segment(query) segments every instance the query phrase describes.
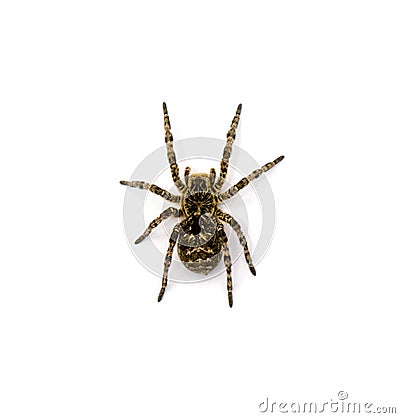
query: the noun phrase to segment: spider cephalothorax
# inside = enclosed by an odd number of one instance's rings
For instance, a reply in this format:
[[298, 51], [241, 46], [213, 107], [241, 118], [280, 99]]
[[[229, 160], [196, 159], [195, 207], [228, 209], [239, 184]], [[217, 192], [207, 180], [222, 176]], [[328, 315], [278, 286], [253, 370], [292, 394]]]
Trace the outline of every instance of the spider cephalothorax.
[[256, 274], [248, 248], [247, 241], [238, 222], [230, 215], [222, 211], [219, 206], [223, 201], [232, 197], [253, 180], [280, 162], [285, 157], [281, 156], [273, 161], [255, 170], [223, 193], [221, 189], [225, 182], [234, 140], [241, 111], [241, 103], [238, 107], [227, 135], [227, 139], [220, 165], [220, 174], [217, 180], [215, 169], [211, 168], [209, 174], [190, 174], [190, 167], [186, 167], [184, 174], [185, 183], [181, 180], [173, 146], [173, 138], [166, 104], [163, 102], [165, 137], [167, 155], [173, 180], [182, 195], [174, 195], [158, 186], [141, 181], [120, 181], [123, 185], [151, 191], [169, 201], [179, 204], [181, 208], [169, 207], [151, 222], [144, 232], [134, 243], [138, 245], [149, 233], [164, 220], [171, 216], [183, 218], [174, 228], [169, 241], [169, 245], [164, 263], [164, 270], [161, 289], [158, 298], [158, 302], [162, 299], [166, 289], [168, 273], [172, 258], [173, 250], [176, 244], [179, 257], [182, 262], [189, 270], [202, 274], [208, 274], [220, 261], [223, 255], [227, 277], [227, 285], [229, 306], [232, 307], [233, 301], [232, 292], [231, 259], [228, 246], [228, 242], [223, 223], [229, 224], [235, 231], [243, 248], [246, 261], [252, 274]]

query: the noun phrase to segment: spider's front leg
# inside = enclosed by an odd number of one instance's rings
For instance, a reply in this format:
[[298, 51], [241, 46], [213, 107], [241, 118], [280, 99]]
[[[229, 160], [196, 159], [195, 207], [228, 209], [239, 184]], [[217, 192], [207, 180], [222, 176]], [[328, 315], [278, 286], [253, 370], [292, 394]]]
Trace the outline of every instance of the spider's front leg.
[[163, 104], [164, 120], [165, 140], [167, 152], [167, 156], [170, 166], [172, 178], [176, 186], [181, 193], [185, 190], [185, 186], [180, 178], [179, 173], [179, 168], [176, 162], [176, 157], [173, 145], [173, 136], [171, 130], [171, 126], [168, 113], [167, 107], [165, 101]]
[[226, 136], [227, 136], [226, 144], [224, 148], [223, 155], [220, 164], [220, 172], [219, 177], [214, 186], [215, 190], [219, 191], [225, 182], [229, 165], [229, 161], [232, 153], [232, 145], [235, 140], [236, 136], [236, 130], [239, 122], [242, 106], [243, 105], [239, 104], [235, 115], [232, 121], [231, 126]]
[[177, 224], [174, 228], [169, 240], [169, 246], [165, 257], [164, 264], [164, 270], [162, 280], [162, 286], [160, 290], [158, 298], [158, 303], [162, 300], [167, 284], [168, 272], [171, 264], [173, 251], [180, 232], [181, 232], [181, 224]]
[[152, 221], [151, 221], [149, 225], [140, 237], [139, 236], [135, 242], [135, 244], [137, 244], [144, 240], [152, 231], [155, 228], [161, 223], [172, 215], [175, 217], [179, 217], [183, 216], [182, 211], [179, 209], [172, 207], [170, 207], [165, 210], [156, 218]]
[[255, 277], [256, 271], [253, 264], [248, 247], [247, 241], [239, 223], [230, 215], [224, 212], [217, 208], [216, 214], [217, 218], [224, 222], [228, 223], [234, 230], [238, 237], [239, 241], [243, 248], [245, 258], [251, 272]]

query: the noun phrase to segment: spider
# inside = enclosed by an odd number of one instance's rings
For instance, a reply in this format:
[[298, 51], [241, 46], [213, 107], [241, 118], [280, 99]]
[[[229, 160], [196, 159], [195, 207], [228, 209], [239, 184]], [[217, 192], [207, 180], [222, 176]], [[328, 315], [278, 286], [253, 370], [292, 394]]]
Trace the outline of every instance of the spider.
[[171, 263], [173, 251], [177, 243], [178, 256], [186, 268], [196, 273], [207, 274], [217, 266], [223, 256], [226, 272], [229, 307], [233, 306], [232, 285], [232, 266], [227, 237], [224, 228], [224, 224], [230, 225], [235, 232], [244, 251], [244, 255], [251, 273], [255, 276], [256, 272], [250, 255], [246, 238], [239, 223], [229, 214], [222, 211], [218, 206], [224, 201], [234, 196], [251, 182], [283, 160], [283, 155], [255, 170], [225, 191], [221, 191], [227, 176], [229, 162], [232, 151], [232, 145], [235, 140], [237, 127], [239, 122], [242, 106], [239, 104], [227, 135], [226, 143], [220, 163], [220, 172], [217, 179], [215, 169], [211, 168], [210, 173], [190, 174], [192, 168], [186, 167], [184, 173], [184, 183], [180, 177], [173, 145], [173, 137], [167, 107], [163, 102], [165, 138], [167, 155], [173, 181], [182, 195], [175, 195], [155, 185], [142, 181], [119, 181], [123, 185], [150, 191], [171, 202], [179, 204], [181, 208], [169, 207], [150, 223], [141, 236], [136, 240], [135, 244], [142, 242], [158, 225], [171, 216], [184, 219], [174, 227], [170, 236], [168, 249], [165, 257], [161, 288], [158, 297], [158, 302], [162, 301], [167, 285], [168, 273]]

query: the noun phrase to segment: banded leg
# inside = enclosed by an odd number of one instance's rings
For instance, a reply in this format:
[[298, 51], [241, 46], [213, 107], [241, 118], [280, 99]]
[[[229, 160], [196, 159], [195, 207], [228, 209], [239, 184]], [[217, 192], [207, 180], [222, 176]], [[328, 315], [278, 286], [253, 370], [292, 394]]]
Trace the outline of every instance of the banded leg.
[[165, 140], [167, 152], [167, 156], [170, 166], [172, 178], [174, 182], [178, 189], [182, 192], [185, 190], [185, 186], [180, 178], [179, 173], [179, 168], [176, 162], [176, 157], [175, 152], [173, 146], [173, 136], [171, 132], [171, 126], [168, 113], [167, 107], [165, 101], [163, 104], [164, 120]]
[[181, 197], [177, 195], [174, 195], [163, 189], [153, 184], [148, 183], [143, 181], [120, 181], [120, 184], [135, 188], [137, 188], [143, 190], [148, 190], [160, 196], [169, 201], [176, 203], [180, 203]]
[[233, 229], [237, 235], [240, 243], [244, 250], [244, 255], [247, 263], [251, 272], [255, 277], [256, 271], [253, 264], [248, 247], [247, 241], [239, 223], [230, 215], [224, 212], [219, 209], [218, 208], [215, 214], [217, 218], [224, 222], [228, 223]]
[[255, 170], [246, 177], [242, 178], [239, 182], [230, 188], [226, 191], [220, 194], [219, 196], [221, 200], [227, 200], [235, 195], [252, 181], [256, 179], [266, 172], [272, 168], [277, 164], [284, 159], [284, 156], [281, 156], [273, 161], [262, 166], [262, 167]]
[[231, 126], [227, 134], [227, 141], [223, 152], [223, 156], [221, 160], [220, 167], [220, 173], [219, 177], [214, 186], [215, 190], [220, 190], [225, 182], [227, 174], [229, 163], [230, 158], [232, 151], [232, 145], [235, 140], [236, 136], [236, 129], [238, 125], [242, 106], [243, 105], [239, 104], [235, 115], [232, 121]]
[[231, 258], [228, 245], [228, 241], [225, 232], [223, 232], [224, 236], [224, 241], [223, 254], [225, 267], [226, 271], [227, 283], [228, 299], [229, 305], [232, 309], [233, 301], [233, 296], [232, 273], [231, 275], [232, 265]]
[[165, 220], [172, 215], [176, 217], [179, 217], [183, 215], [179, 209], [172, 207], [170, 207], [165, 210], [156, 218], [152, 221], [151, 221], [149, 225], [143, 233], [135, 242], [135, 244], [137, 244], [144, 240], [152, 231], [155, 228], [161, 223]]
[[214, 168], [211, 168], [210, 171], [210, 176], [209, 174], [210, 181], [210, 185], [213, 186], [215, 182], [216, 178], [216, 172]]
[[169, 240], [169, 246], [165, 257], [164, 264], [164, 270], [162, 280], [162, 286], [160, 290], [158, 298], [159, 303], [162, 299], [166, 289], [167, 283], [168, 272], [171, 264], [173, 251], [176, 244], [181, 227], [178, 223], [174, 228]]
[[190, 167], [186, 167], [184, 173], [184, 177], [186, 185], [188, 185], [189, 176], [191, 171], [191, 168]]

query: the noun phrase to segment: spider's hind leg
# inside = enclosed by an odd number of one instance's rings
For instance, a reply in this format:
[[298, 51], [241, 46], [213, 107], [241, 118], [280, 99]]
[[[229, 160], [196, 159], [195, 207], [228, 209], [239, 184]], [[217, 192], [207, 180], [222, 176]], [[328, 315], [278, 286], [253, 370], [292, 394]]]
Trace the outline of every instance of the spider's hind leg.
[[158, 303], [162, 300], [167, 284], [168, 272], [171, 264], [173, 251], [175, 246], [178, 239], [179, 234], [181, 230], [181, 225], [177, 224], [174, 228], [169, 240], [169, 246], [165, 257], [164, 264], [164, 268], [162, 280], [162, 286], [160, 290], [158, 298]]
[[228, 245], [228, 240], [225, 232], [221, 223], [222, 230], [221, 232], [221, 236], [224, 242], [223, 251], [224, 262], [226, 271], [227, 282], [228, 300], [229, 305], [232, 309], [233, 303], [233, 294], [232, 275], [231, 273], [232, 269], [232, 265], [231, 258]]
[[244, 251], [244, 255], [247, 263], [251, 272], [255, 277], [256, 271], [253, 264], [248, 247], [247, 241], [239, 223], [230, 215], [218, 209], [216, 213], [217, 218], [224, 222], [228, 223], [233, 229], [237, 235], [240, 243], [242, 246]]

